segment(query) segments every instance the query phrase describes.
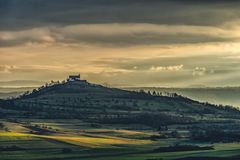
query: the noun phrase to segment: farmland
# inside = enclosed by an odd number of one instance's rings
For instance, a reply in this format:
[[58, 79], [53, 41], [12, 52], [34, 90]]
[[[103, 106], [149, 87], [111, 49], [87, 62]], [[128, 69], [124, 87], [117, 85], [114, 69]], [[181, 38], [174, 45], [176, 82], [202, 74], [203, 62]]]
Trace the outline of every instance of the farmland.
[[[215, 144], [196, 142], [192, 141], [187, 138], [164, 138], [154, 139], [153, 136], [159, 135], [159, 132], [153, 129], [147, 128], [144, 130], [132, 130], [137, 126], [121, 125], [113, 127], [109, 125], [102, 126], [98, 128], [94, 127], [89, 123], [78, 120], [60, 120], [22, 119], [17, 122], [11, 122], [8, 120], [0, 120], [4, 125], [0, 133], [0, 148], [1, 160], [16, 160], [49, 159], [77, 159], [82, 158], [92, 160], [90, 159], [123, 160], [134, 159], [138, 160], [157, 159], [174, 159], [186, 157], [227, 157], [238, 156], [240, 149], [240, 145], [237, 143], [213, 143]], [[154, 149], [161, 147], [166, 147], [176, 145], [181, 145], [185, 144], [192, 145], [192, 144], [202, 146], [213, 146], [213, 150], [180, 151], [176, 152], [154, 152]], [[35, 128], [42, 129], [41, 132]], [[33, 126], [37, 128], [29, 127]]]

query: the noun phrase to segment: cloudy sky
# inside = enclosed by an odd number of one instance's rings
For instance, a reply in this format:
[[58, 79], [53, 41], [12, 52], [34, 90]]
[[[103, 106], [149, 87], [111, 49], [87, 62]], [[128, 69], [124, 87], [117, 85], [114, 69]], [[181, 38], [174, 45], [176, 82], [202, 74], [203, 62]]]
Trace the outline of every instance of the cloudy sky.
[[44, 81], [63, 79], [69, 74], [80, 73], [84, 79], [97, 83], [107, 83], [113, 86], [153, 86], [176, 87], [203, 86], [240, 86], [240, 2], [236, 0], [203, 0], [196, 2], [196, 0], [21, 0], [0, 0], [0, 81], [14, 81], [18, 80], [37, 81]]

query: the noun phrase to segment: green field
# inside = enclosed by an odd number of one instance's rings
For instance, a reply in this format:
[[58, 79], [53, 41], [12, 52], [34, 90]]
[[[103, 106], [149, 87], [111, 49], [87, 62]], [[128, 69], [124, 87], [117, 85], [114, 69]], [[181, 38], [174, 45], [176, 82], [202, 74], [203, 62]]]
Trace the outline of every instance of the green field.
[[[97, 128], [88, 123], [78, 120], [46, 120], [36, 119], [28, 120], [22, 119], [17, 122], [10, 122], [6, 120], [0, 120], [4, 125], [0, 132], [0, 160], [39, 160], [68, 159], [75, 160], [79, 159], [100, 160], [142, 160], [175, 159], [185, 157], [230, 157], [239, 155], [240, 148], [240, 144], [236, 143], [217, 143], [213, 144], [194, 142], [186, 138], [173, 138], [151, 139], [151, 136], [158, 135], [159, 133], [153, 129], [137, 130], [132, 130], [137, 127], [133, 125], [121, 125], [112, 127], [108, 125], [105, 125]], [[215, 150], [177, 151], [179, 152], [153, 152], [154, 149], [161, 147], [167, 147], [176, 144], [192, 144], [202, 146], [213, 145]]]

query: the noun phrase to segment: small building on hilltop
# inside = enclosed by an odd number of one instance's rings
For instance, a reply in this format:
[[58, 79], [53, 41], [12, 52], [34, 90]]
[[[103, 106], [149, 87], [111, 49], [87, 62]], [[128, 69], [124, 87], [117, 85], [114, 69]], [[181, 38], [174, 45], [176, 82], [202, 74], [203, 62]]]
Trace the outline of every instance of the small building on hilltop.
[[80, 74], [76, 75], [69, 75], [68, 79], [67, 77], [67, 82], [73, 82], [75, 84], [85, 84], [83, 85], [90, 84], [85, 80], [81, 80], [80, 78]]
[[81, 81], [80, 76], [80, 74], [76, 75], [69, 75], [69, 78], [66, 80], [71, 81]]

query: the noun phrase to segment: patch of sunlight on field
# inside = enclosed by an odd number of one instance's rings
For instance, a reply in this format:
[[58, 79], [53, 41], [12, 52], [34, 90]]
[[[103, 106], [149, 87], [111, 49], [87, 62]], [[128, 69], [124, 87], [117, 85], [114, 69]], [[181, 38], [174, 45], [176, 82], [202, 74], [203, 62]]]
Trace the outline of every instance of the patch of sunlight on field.
[[115, 147], [118, 145], [140, 145], [151, 144], [151, 141], [145, 140], [135, 140], [122, 138], [112, 137], [97, 137], [79, 136], [72, 136], [74, 137], [66, 136], [41, 136], [39, 137], [46, 138], [47, 138], [65, 142], [68, 143], [81, 146], [93, 148], [100, 148]]
[[108, 136], [120, 137], [130, 139], [141, 139], [152, 136], [153, 135], [157, 135], [157, 133], [155, 132], [136, 131], [131, 130], [117, 129], [88, 129], [90, 130], [86, 130], [82, 133], [86, 134], [93, 135], [97, 137], [110, 137]]
[[13, 132], [0, 132], [0, 141], [3, 140], [32, 140], [33, 138], [34, 137], [30, 134], [23, 133]]
[[117, 130], [117, 132], [127, 134], [141, 134], [148, 135], [152, 135], [152, 131], [151, 133], [149, 132], [138, 131], [128, 130]]
[[96, 133], [101, 132], [105, 133], [112, 132], [131, 135], [137, 134], [148, 135], [152, 135], [153, 132], [136, 131], [132, 130], [118, 129], [90, 129], [89, 131], [93, 133], [96, 132]]
[[34, 138], [41, 138], [50, 139], [62, 142], [76, 145], [86, 147], [95, 148], [99, 148], [114, 147], [122, 145], [143, 145], [150, 144], [153, 143], [149, 140], [137, 140], [124, 138], [109, 136], [104, 135], [100, 135], [95, 137], [94, 135], [46, 135], [29, 134], [25, 133], [13, 132], [0, 132], [0, 140], [30, 140]]

